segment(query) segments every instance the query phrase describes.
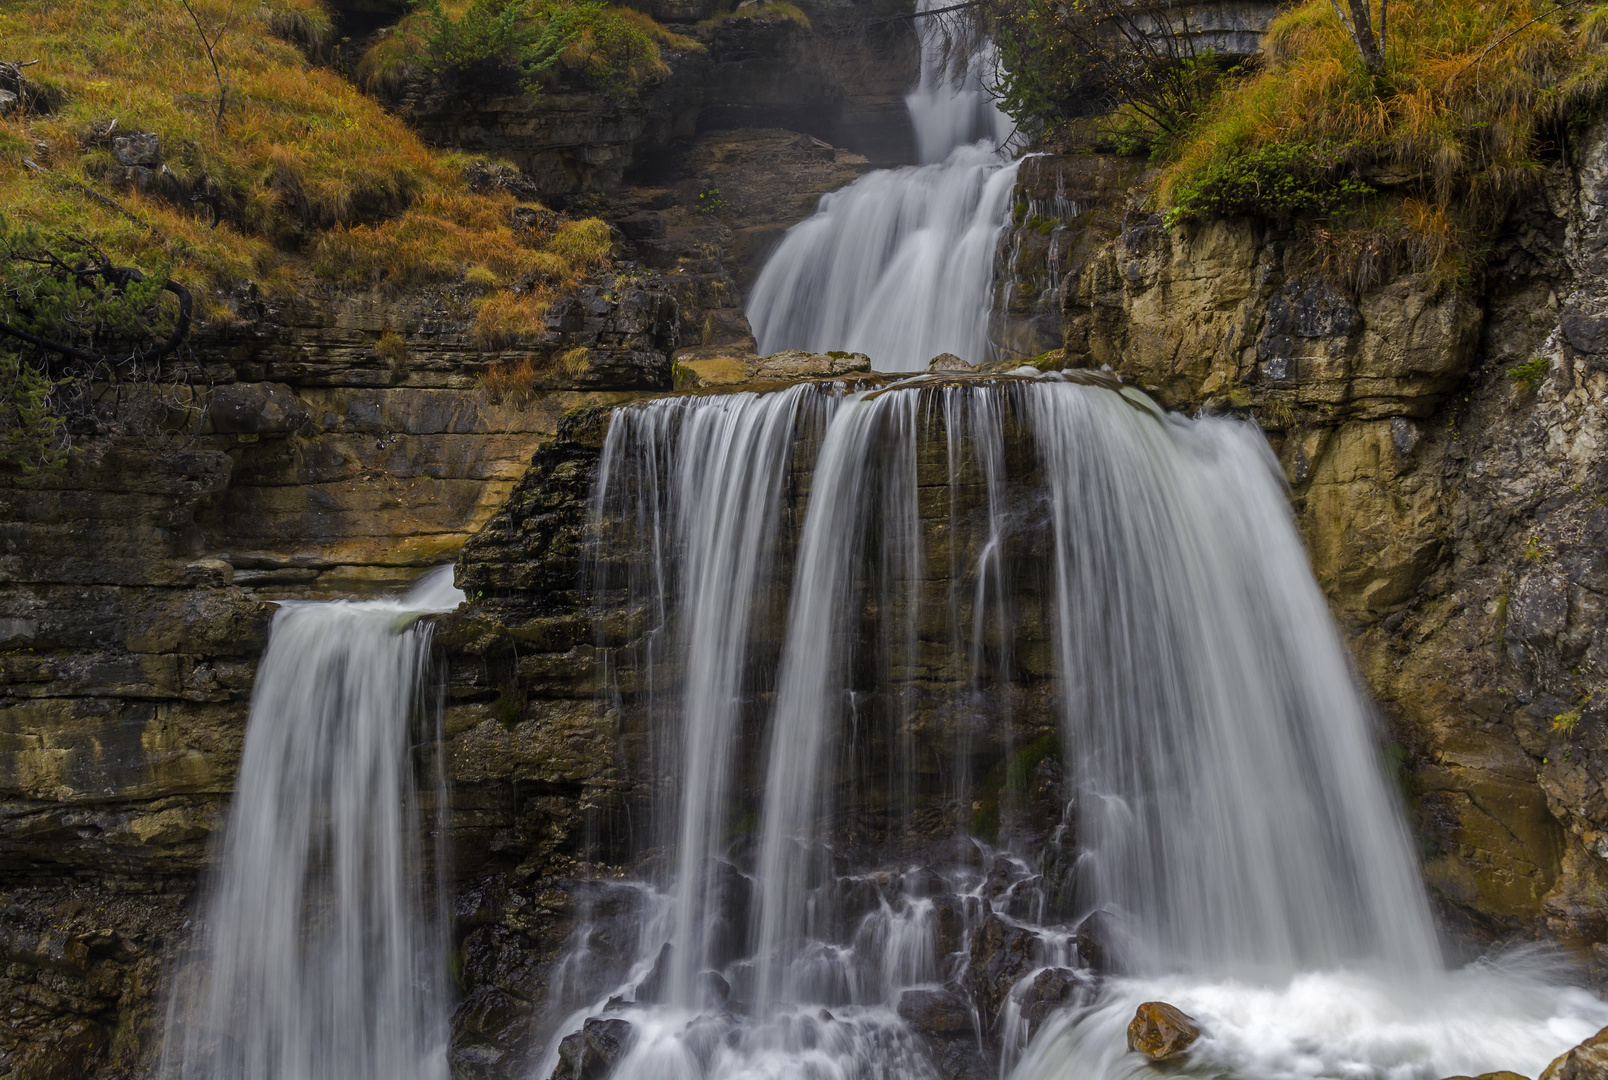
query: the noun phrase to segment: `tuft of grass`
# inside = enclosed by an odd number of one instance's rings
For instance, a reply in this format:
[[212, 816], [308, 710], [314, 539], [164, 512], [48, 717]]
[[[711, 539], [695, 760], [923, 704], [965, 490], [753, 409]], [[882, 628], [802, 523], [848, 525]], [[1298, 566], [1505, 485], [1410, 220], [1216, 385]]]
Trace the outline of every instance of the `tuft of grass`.
[[510, 291], [498, 292], [480, 302], [476, 312], [474, 335], [477, 346], [490, 352], [532, 340], [545, 331], [545, 320], [552, 294], [539, 288], [518, 293]]
[[572, 266], [587, 269], [602, 265], [608, 259], [612, 245], [612, 235], [607, 223], [599, 219], [592, 218], [560, 224], [550, 244], [551, 250], [563, 258]]
[[464, 283], [474, 291], [483, 294], [495, 291], [501, 284], [501, 277], [497, 272], [486, 266], [477, 264], [468, 268], [464, 273]]
[[1582, 713], [1578, 708], [1557, 715], [1552, 719], [1551, 728], [1553, 732], [1561, 735], [1565, 738], [1573, 738]]
[[589, 350], [584, 347], [577, 347], [556, 355], [549, 366], [554, 373], [570, 377], [577, 377], [585, 373], [590, 367], [592, 360]]
[[386, 330], [373, 347], [376, 357], [386, 363], [393, 375], [399, 375], [405, 370], [408, 353], [404, 339], [393, 330]]

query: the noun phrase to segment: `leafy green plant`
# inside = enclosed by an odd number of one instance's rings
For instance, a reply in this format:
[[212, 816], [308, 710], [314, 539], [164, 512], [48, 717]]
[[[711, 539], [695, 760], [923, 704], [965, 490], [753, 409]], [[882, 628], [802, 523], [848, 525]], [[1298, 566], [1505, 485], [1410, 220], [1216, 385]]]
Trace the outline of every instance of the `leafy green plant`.
[[0, 216], [0, 462], [30, 473], [60, 466], [72, 450], [75, 436], [112, 434], [138, 420], [150, 421], [167, 411], [156, 390], [161, 360], [182, 347], [191, 325], [190, 291], [161, 273], [114, 265], [97, 247], [79, 238], [51, 238], [33, 226], [14, 226]]
[[1271, 145], [1223, 154], [1205, 168], [1182, 179], [1173, 189], [1173, 205], [1165, 217], [1168, 224], [1203, 217], [1254, 216], [1289, 221], [1299, 216], [1329, 214], [1355, 204], [1375, 191], [1368, 183], [1338, 173], [1335, 152], [1307, 142]]
[[1582, 714], [1579, 708], [1555, 715], [1550, 726], [1554, 732], [1566, 738], [1573, 737]]
[[722, 198], [718, 188], [709, 187], [699, 193], [695, 200], [695, 207], [698, 212], [705, 215], [714, 215], [719, 213], [727, 207], [726, 201]]

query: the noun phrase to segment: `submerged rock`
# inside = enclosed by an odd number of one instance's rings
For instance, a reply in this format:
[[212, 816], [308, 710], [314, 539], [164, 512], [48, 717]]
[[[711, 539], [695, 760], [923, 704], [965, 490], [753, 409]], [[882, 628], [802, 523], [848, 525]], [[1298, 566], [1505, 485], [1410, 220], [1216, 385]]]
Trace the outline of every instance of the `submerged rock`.
[[1608, 1026], [1551, 1062], [1541, 1074], [1539, 1080], [1603, 1080], [1608, 1077]]
[[1154, 1061], [1168, 1060], [1185, 1052], [1201, 1036], [1201, 1030], [1193, 1019], [1175, 1007], [1163, 1002], [1145, 1002], [1138, 1007], [1135, 1017], [1128, 1027], [1127, 1040], [1129, 1049], [1143, 1054]]
[[1080, 980], [1078, 973], [1068, 968], [1049, 968], [1038, 973], [1020, 994], [1018, 1001], [1022, 1018], [1027, 1022], [1030, 1037], [1047, 1018], [1070, 1001], [1087, 976]]

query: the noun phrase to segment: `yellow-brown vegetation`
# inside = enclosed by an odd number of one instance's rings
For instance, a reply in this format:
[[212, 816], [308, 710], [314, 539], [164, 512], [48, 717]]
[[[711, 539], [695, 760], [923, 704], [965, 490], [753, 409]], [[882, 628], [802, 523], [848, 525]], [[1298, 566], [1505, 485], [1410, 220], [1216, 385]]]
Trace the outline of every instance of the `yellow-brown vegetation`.
[[[270, 292], [298, 288], [312, 275], [348, 285], [385, 287], [464, 282], [487, 303], [533, 307], [529, 293], [563, 291], [598, 261], [595, 251], [572, 238], [608, 232], [603, 224], [565, 223], [556, 230], [524, 227], [513, 219], [514, 199], [505, 193], [474, 194], [463, 177], [464, 159], [430, 149], [407, 127], [334, 71], [313, 64], [287, 35], [305, 44], [328, 36], [329, 18], [321, 0], [190, 0], [219, 65], [215, 75], [202, 34], [177, 0], [18, 0], [0, 9], [1, 60], [36, 59], [23, 73], [48, 94], [52, 108], [0, 117], [0, 216], [36, 225], [51, 235], [85, 237], [121, 263], [165, 269], [192, 286], [221, 286], [250, 278]], [[112, 135], [149, 131], [161, 136], [165, 194], [141, 194], [126, 183], [105, 131], [115, 121]], [[200, 193], [216, 204], [222, 220], [214, 227], [206, 202], [191, 204], [188, 193]], [[507, 290], [528, 285], [519, 299]]]
[[1608, 85], [1608, 4], [1588, 8], [1527, 0], [1398, 0], [1390, 4], [1384, 74], [1370, 75], [1329, 0], [1305, 0], [1277, 20], [1266, 38], [1267, 60], [1261, 71], [1225, 88], [1193, 131], [1173, 148], [1160, 198], [1187, 217], [1195, 206], [1213, 208], [1213, 196], [1262, 161], [1298, 178], [1280, 194], [1292, 207], [1325, 205], [1317, 189], [1334, 193], [1332, 219], [1314, 234], [1321, 252], [1365, 281], [1387, 260], [1406, 261], [1418, 268], [1454, 272], [1476, 254], [1477, 238], [1538, 182], [1546, 158], [1559, 152], [1559, 137], [1574, 117], [1597, 108]]

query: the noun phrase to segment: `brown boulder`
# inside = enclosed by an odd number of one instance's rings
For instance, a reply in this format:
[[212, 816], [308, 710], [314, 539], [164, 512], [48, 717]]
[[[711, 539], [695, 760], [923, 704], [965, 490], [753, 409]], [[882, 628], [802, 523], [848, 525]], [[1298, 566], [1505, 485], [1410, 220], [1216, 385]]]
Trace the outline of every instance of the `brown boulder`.
[[1140, 1005], [1128, 1028], [1127, 1039], [1129, 1049], [1143, 1054], [1154, 1061], [1167, 1060], [1182, 1054], [1201, 1036], [1201, 1030], [1192, 1018], [1173, 1006], [1162, 1002], [1147, 1002]]
[[1539, 1080], [1608, 1080], [1608, 1026], [1551, 1062], [1541, 1074]]

